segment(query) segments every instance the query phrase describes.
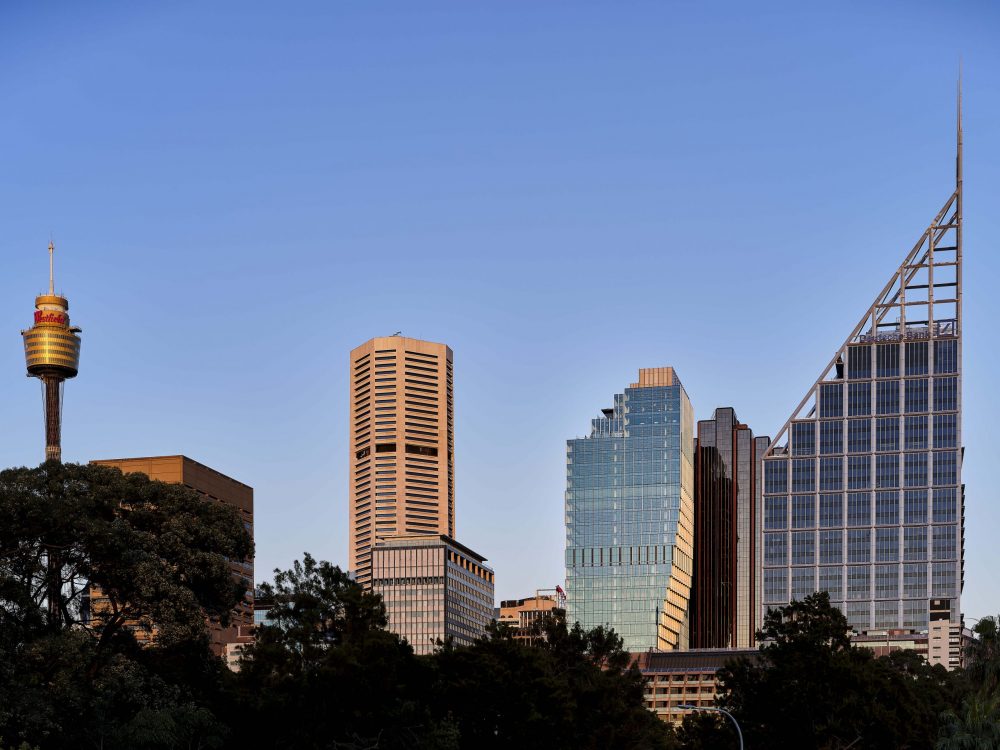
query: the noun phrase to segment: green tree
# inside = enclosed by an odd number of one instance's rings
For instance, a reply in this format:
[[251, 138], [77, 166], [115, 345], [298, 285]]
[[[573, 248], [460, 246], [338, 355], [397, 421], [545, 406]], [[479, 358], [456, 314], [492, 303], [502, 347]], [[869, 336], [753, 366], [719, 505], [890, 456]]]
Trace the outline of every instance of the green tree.
[[[232, 579], [228, 560], [252, 555], [252, 543], [235, 511], [204, 500], [192, 490], [106, 467], [48, 462], [35, 469], [12, 469], [0, 472], [0, 734], [9, 742], [27, 742], [43, 748], [133, 748], [186, 747], [193, 736], [207, 737], [206, 748], [224, 733], [208, 709], [222, 683], [221, 663], [209, 654], [206, 616], [225, 623], [246, 589]], [[155, 626], [158, 638], [150, 648], [139, 648], [132, 629]], [[90, 594], [99, 588], [104, 598], [100, 607], [92, 606]]]
[[585, 631], [578, 624], [569, 629], [562, 617], [547, 617], [539, 628], [544, 638], [533, 646], [515, 640], [505, 626], [493, 626], [486, 637], [465, 648], [444, 648], [431, 657], [436, 674], [430, 703], [458, 726], [462, 748], [544, 747], [549, 748], [673, 748], [673, 731], [644, 707], [645, 681], [614, 631], [601, 628]]
[[1000, 747], [1000, 696], [978, 693], [968, 697], [964, 703], [961, 712], [947, 711], [942, 714], [939, 738], [935, 746], [937, 750], [993, 750]]
[[887, 748], [933, 748], [937, 734], [937, 717], [943, 707], [954, 705], [956, 691], [953, 679], [943, 667], [932, 667], [914, 654], [896, 654], [877, 660], [869, 649], [851, 647], [847, 621], [822, 592], [768, 613], [758, 637], [763, 643], [758, 658], [733, 661], [720, 672], [723, 706], [735, 714], [743, 729], [748, 747], [837, 749], [850, 746], [856, 750]]
[[237, 693], [232, 724], [251, 714], [254, 724], [244, 723], [245, 732], [238, 732], [236, 745], [247, 743], [276, 748], [363, 748], [448, 747], [449, 727], [431, 726], [420, 692], [426, 688], [425, 668], [406, 643], [384, 629], [387, 622], [381, 598], [365, 590], [339, 568], [305, 554], [302, 562], [296, 561], [289, 571], [276, 571], [275, 583], [262, 585], [262, 594], [274, 602], [268, 622], [257, 630], [257, 643], [247, 649], [235, 680]]

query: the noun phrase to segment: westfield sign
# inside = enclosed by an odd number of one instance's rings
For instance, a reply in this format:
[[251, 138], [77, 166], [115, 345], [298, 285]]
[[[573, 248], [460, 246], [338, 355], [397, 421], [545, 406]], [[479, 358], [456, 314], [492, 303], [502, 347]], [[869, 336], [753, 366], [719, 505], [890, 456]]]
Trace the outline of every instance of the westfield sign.
[[67, 317], [60, 313], [41, 311], [34, 311], [34, 320], [35, 324], [48, 323], [63, 325], [67, 324]]

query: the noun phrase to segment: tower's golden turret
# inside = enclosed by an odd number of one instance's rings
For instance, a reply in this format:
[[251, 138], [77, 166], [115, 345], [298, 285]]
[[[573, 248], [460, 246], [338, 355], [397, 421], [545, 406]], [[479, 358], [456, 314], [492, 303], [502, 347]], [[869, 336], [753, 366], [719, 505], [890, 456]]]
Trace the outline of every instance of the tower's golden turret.
[[68, 313], [69, 305], [67, 298], [54, 293], [53, 253], [54, 247], [51, 242], [49, 246], [50, 266], [50, 281], [48, 294], [39, 295], [35, 301], [34, 326], [22, 332], [28, 376], [39, 378], [43, 383], [46, 426], [46, 460], [61, 460], [61, 387], [64, 380], [75, 377], [78, 372], [80, 349], [79, 328], [71, 327]]

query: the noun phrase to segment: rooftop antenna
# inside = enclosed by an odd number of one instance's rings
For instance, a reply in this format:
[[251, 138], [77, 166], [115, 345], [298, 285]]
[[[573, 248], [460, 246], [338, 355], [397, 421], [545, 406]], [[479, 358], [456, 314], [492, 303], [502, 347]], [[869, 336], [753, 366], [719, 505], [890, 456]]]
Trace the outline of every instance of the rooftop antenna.
[[957, 145], [956, 168], [956, 190], [961, 193], [963, 178], [963, 140], [962, 117], [962, 62], [960, 57], [958, 81], [957, 100]]
[[54, 253], [54, 244], [50, 238], [50, 242], [48, 246], [49, 259], [50, 263], [49, 296], [54, 295], [54, 263], [53, 259]]

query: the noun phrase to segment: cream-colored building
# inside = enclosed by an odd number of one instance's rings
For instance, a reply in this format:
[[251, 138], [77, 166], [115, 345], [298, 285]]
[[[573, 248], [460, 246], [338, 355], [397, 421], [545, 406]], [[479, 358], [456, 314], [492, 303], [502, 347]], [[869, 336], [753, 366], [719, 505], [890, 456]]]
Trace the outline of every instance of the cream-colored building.
[[377, 541], [374, 548], [372, 590], [381, 596], [385, 604], [389, 630], [408, 641], [416, 654], [431, 654], [440, 642], [450, 641], [455, 645], [469, 645], [484, 636], [486, 627], [494, 617], [494, 573], [485, 563], [485, 558], [446, 535], [432, 535], [420, 533], [399, 535]]
[[350, 352], [350, 514], [349, 564], [359, 583], [370, 588], [372, 577], [372, 551], [376, 542], [393, 536], [414, 534], [455, 535], [454, 430], [452, 350], [444, 345], [397, 335], [373, 338]]
[[522, 599], [500, 601], [498, 622], [509, 626], [513, 629], [514, 639], [530, 642], [541, 640], [543, 636], [536, 630], [535, 626], [540, 623], [545, 616], [565, 612], [555, 595], [540, 594]]
[[[124, 473], [142, 473], [154, 480], [183, 485], [198, 492], [206, 501], [220, 503], [236, 509], [249, 533], [253, 536], [253, 488], [183, 455], [95, 460], [91, 464], [118, 468]], [[209, 623], [213, 653], [229, 658], [234, 644], [246, 644], [253, 627], [253, 559], [240, 561], [232, 560], [230, 566], [234, 578], [246, 584], [246, 596], [233, 612], [230, 626], [224, 628], [216, 622]], [[155, 639], [155, 622], [152, 630], [133, 625], [134, 636], [142, 643]], [[103, 605], [101, 592], [95, 588], [91, 593], [91, 611], [98, 616]]]

